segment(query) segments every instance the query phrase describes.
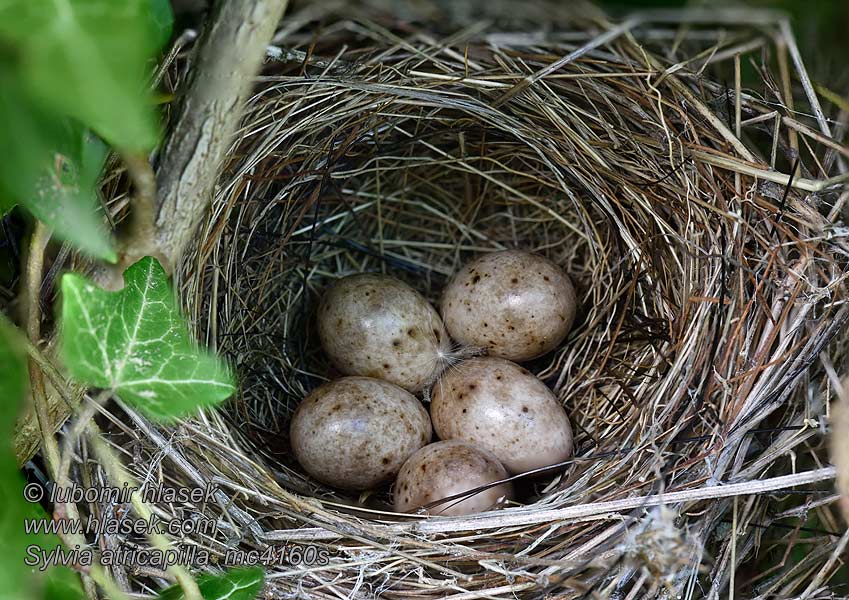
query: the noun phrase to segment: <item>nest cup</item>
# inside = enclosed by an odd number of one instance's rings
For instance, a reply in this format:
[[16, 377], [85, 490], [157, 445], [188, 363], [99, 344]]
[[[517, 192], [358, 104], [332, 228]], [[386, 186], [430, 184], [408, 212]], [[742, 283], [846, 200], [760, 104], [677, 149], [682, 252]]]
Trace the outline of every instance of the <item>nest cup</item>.
[[[790, 473], [789, 452], [828, 460], [817, 428], [799, 429], [824, 410], [825, 368], [843, 358], [846, 291], [841, 276], [846, 243], [831, 225], [839, 213], [840, 184], [813, 189], [839, 163], [813, 138], [802, 148], [794, 186], [781, 179], [791, 168], [790, 130], [765, 117], [736, 135], [734, 105], [740, 100], [742, 120], [775, 110], [755, 94], [731, 91], [707, 77], [731, 67], [734, 46], [704, 28], [680, 39], [676, 58], [664, 53], [678, 26], [620, 26], [576, 17], [562, 35], [504, 34], [481, 25], [438, 40], [425, 27], [378, 17], [358, 20], [326, 16], [317, 43], [310, 33], [316, 24], [308, 12], [295, 16], [257, 87], [209, 215], [177, 277], [201, 339], [231, 359], [240, 375], [240, 394], [226, 408], [166, 430], [128, 412], [145, 439], [140, 474], [155, 463], [169, 481], [219, 484], [229, 503], [202, 508], [222, 526], [212, 535], [187, 536], [220, 557], [229, 549], [298, 543], [329, 552], [329, 564], [305, 561], [270, 567], [269, 590], [278, 597], [580, 597], [592, 589], [640, 598], [687, 589], [698, 580], [718, 591], [728, 583], [732, 553], [739, 567], [757, 568], [755, 526], [810, 500], [805, 496], [740, 498], [700, 497], [658, 508], [657, 495]], [[321, 294], [337, 277], [379, 271], [403, 279], [435, 303], [452, 273], [475, 255], [506, 248], [521, 248], [545, 255], [566, 270], [575, 283], [580, 304], [575, 326], [562, 346], [525, 366], [549, 385], [572, 417], [577, 459], [524, 486], [523, 505], [459, 519], [392, 514], [385, 488], [360, 499], [320, 485], [302, 472], [288, 450], [288, 422], [297, 404], [316, 386], [337, 376], [320, 348], [313, 318]], [[752, 583], [762, 593], [803, 587], [800, 572], [785, 569]], [[836, 542], [832, 539], [802, 559], [804, 573], [826, 563]], [[771, 48], [763, 42], [759, 59], [771, 66]], [[738, 535], [729, 535], [731, 512], [738, 518]]]

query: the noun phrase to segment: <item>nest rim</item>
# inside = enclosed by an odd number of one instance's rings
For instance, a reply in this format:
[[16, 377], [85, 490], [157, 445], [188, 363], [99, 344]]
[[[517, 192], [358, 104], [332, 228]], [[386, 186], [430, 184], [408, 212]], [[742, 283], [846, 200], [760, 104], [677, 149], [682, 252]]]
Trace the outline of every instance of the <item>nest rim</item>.
[[[202, 340], [243, 366], [265, 359], [286, 367], [249, 385], [272, 382], [291, 399], [282, 406], [265, 395], [175, 426], [176, 444], [195, 471], [251, 498], [229, 515], [254, 537], [248, 543], [310, 543], [381, 565], [391, 556], [404, 557], [381, 588], [387, 597], [439, 597], [448, 588], [465, 597], [534, 593], [602, 582], [610, 589], [684, 589], [730, 503], [726, 501], [684, 504], [688, 511], [633, 505], [613, 519], [592, 512], [568, 524], [543, 518], [559, 509], [700, 486], [732, 473], [729, 483], [770, 474], [769, 452], [795, 447], [793, 432], [779, 433], [752, 459], [746, 437], [756, 424], [787, 428], [800, 420], [798, 368], [825, 347], [836, 362], [846, 346], [835, 326], [847, 317], [839, 306], [847, 291], [838, 274], [846, 254], [840, 239], [807, 239], [828, 229], [834, 217], [810, 209], [805, 189], [789, 188], [781, 212], [773, 204], [784, 191], [742, 169], [718, 174], [718, 162], [747, 166], [726, 125], [704, 117], [712, 111], [696, 98], [691, 73], [668, 79], [656, 102], [633, 53], [636, 42], [622, 38], [563, 67], [566, 76], [537, 80], [505, 99], [522, 80], [555, 60], [537, 44], [515, 48], [480, 42], [463, 58], [412, 34], [404, 46], [375, 27], [373, 61], [328, 63], [315, 66], [324, 76], [310, 79], [284, 69], [264, 75], [202, 233], [178, 275], [181, 291]], [[553, 389], [573, 420], [577, 438], [575, 458], [563, 473], [536, 484], [535, 502], [464, 519], [398, 515], [306, 480], [268, 443], [268, 436], [281, 435], [297, 398], [326, 377], [317, 340], [308, 348], [309, 317], [302, 305], [315, 301], [327, 280], [359, 270], [388, 272], [412, 284], [434, 302], [439, 283], [480, 250], [519, 247], [543, 253], [565, 268], [575, 282], [581, 308], [566, 343], [528, 367]], [[257, 347], [250, 323], [278, 307], [273, 329], [289, 341], [291, 328], [306, 332], [275, 356], [272, 339]], [[742, 371], [735, 351], [751, 347], [789, 360], [782, 372], [766, 358]], [[362, 564], [330, 568], [343, 579], [338, 589], [354, 595]], [[756, 252], [746, 246], [773, 249], [770, 265], [745, 263]], [[463, 61], [487, 66], [474, 79], [457, 72]], [[327, 594], [319, 566], [301, 569], [317, 575], [315, 594]], [[717, 565], [730, 551], [730, 543], [712, 543]], [[161, 453], [155, 426], [144, 424], [156, 457]], [[644, 373], [638, 383], [623, 385], [628, 366]], [[282, 578], [274, 578], [282, 595], [301, 593]], [[242, 321], [233, 316], [240, 305], [260, 313]], [[743, 108], [757, 112], [761, 104], [737, 94]], [[649, 455], [666, 456], [667, 477]], [[258, 425], [259, 436], [243, 431], [244, 419]], [[278, 245], [294, 249], [291, 265]], [[260, 527], [256, 519], [269, 511], [275, 514]], [[748, 517], [766, 514], [761, 501]], [[125, 407], [137, 427], [145, 420]], [[617, 563], [631, 574], [611, 575]], [[620, 124], [632, 143], [615, 135]], [[222, 540], [197, 540], [213, 548]], [[458, 218], [474, 213], [475, 225]], [[543, 230], [537, 239], [522, 233]], [[415, 157], [402, 154], [415, 144]]]

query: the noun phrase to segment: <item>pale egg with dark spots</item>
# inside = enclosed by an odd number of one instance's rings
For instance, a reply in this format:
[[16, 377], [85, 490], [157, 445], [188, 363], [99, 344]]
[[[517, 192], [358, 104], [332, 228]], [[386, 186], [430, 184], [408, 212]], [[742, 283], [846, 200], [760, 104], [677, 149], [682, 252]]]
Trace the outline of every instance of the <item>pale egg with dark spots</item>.
[[367, 490], [386, 482], [396, 475], [403, 464], [414, 452], [428, 443], [432, 436], [431, 421], [422, 404], [409, 392], [387, 381], [365, 377], [345, 377], [317, 387], [303, 400], [294, 413], [290, 428], [291, 445], [294, 455], [306, 472], [319, 481], [333, 487], [350, 490]]
[[333, 284], [322, 297], [318, 310], [317, 320], [319, 337], [323, 348], [334, 365], [345, 375], [360, 375], [385, 379], [415, 393], [432, 383], [440, 372], [450, 351], [451, 343], [440, 316], [421, 294], [406, 284], [394, 278], [379, 274], [359, 274], [342, 278]]
[[507, 250], [485, 254], [462, 267], [455, 275], [445, 290], [441, 302], [441, 312], [448, 332], [457, 341], [465, 345], [483, 348], [490, 355], [517, 361], [525, 361], [542, 355], [556, 348], [566, 337], [572, 326], [576, 311], [576, 294], [570, 278], [560, 267], [544, 257], [520, 250]]
[[461, 440], [451, 440], [431, 444], [417, 451], [402, 467], [395, 484], [394, 493], [394, 509], [399, 512], [423, 511], [433, 515], [463, 515], [481, 512], [497, 506], [505, 500], [513, 499], [513, 485], [508, 482], [498, 484], [469, 496], [429, 506], [431, 503], [501, 481], [508, 477], [507, 471], [492, 453]]
[[540, 380], [527, 370], [512, 362], [494, 357], [481, 357], [468, 360], [448, 371], [433, 388], [430, 409], [434, 430], [440, 439], [462, 439], [493, 452], [510, 473], [516, 474], [562, 462], [571, 456], [573, 448], [573, 435], [568, 415], [552, 391]]

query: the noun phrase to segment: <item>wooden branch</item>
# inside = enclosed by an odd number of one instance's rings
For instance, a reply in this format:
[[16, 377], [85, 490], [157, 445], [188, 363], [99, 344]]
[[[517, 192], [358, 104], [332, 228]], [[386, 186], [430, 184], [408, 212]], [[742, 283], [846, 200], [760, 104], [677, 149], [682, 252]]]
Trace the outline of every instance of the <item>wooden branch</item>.
[[232, 143], [234, 134], [243, 114], [243, 108], [272, 36], [286, 7], [287, 0], [219, 0], [214, 6], [210, 24], [201, 37], [187, 89], [178, 111], [178, 117], [165, 147], [157, 175], [160, 202], [155, 225], [155, 241], [168, 264], [166, 268], [173, 267], [190, 241], [211, 201], [221, 165]]

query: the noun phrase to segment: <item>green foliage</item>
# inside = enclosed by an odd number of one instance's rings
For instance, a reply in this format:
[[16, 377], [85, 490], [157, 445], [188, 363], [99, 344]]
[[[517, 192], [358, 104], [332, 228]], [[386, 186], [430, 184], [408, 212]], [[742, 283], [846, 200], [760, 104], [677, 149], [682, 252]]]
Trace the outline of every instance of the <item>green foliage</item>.
[[[37, 544], [46, 549], [53, 548], [60, 543], [57, 537], [44, 534], [27, 538], [24, 528], [24, 518], [48, 518], [40, 505], [27, 503], [23, 497], [24, 482], [17, 467], [11, 447], [7, 447], [27, 384], [27, 377], [25, 357], [15, 330], [4, 318], [0, 316], [0, 439], [5, 445], [0, 451], [0, 536], [6, 547], [6, 558], [0, 561], [0, 589], [8, 600], [30, 600], [35, 597], [35, 582], [24, 562], [27, 546]], [[78, 575], [68, 568], [55, 566], [48, 569], [43, 583], [45, 600], [83, 600], [85, 596]]]
[[19, 88], [15, 73], [7, 64], [0, 62], [0, 113], [3, 117], [3, 127], [0, 127], [0, 146], [4, 151], [4, 160], [0, 161], [0, 181], [3, 187], [3, 196], [0, 200], [0, 213], [4, 213], [21, 199], [33, 194], [36, 180], [47, 171], [53, 152], [52, 141], [61, 135], [61, 123], [48, 113], [33, 106]]
[[[87, 597], [82, 587], [79, 575], [71, 568], [59, 565], [55, 565], [48, 568], [44, 573], [43, 590], [43, 600], [86, 600]], [[26, 538], [26, 545], [36, 544], [49, 552], [62, 543], [56, 535], [40, 533]], [[22, 502], [23, 506], [23, 518], [30, 519], [50, 519], [50, 517], [40, 505]], [[23, 528], [22, 524], [18, 522], [18, 528]]]
[[[233, 569], [220, 575], [203, 575], [197, 579], [200, 590], [204, 600], [254, 600], [261, 591], [264, 583], [264, 571], [258, 567], [246, 568]], [[183, 600], [184, 596], [182, 589], [178, 586], [173, 586], [160, 593], [159, 600]]]
[[[0, 148], [6, 153], [0, 164], [0, 217], [19, 204], [63, 239], [92, 256], [115, 262], [116, 256], [107, 232], [96, 210], [96, 186], [109, 150], [90, 130], [119, 150], [144, 154], [157, 144], [159, 133], [154, 101], [146, 80], [152, 56], [169, 40], [174, 24], [169, 0], [0, 0], [0, 114], [5, 122], [0, 131]], [[62, 351], [70, 372], [83, 382], [111, 389], [124, 400], [163, 420], [220, 402], [234, 392], [230, 370], [215, 357], [198, 349], [192, 342], [161, 267], [154, 259], [144, 259], [125, 272], [126, 289], [114, 294], [101, 290], [82, 277], [70, 274], [63, 279]], [[50, 567], [40, 586], [24, 562], [27, 545], [36, 544], [49, 551], [61, 542], [53, 535], [26, 536], [23, 523], [26, 518], [49, 519], [39, 505], [25, 502], [22, 493], [24, 483], [8, 443], [26, 387], [26, 364], [12, 328], [0, 316], [0, 445], [0, 535], [7, 546], [7, 557], [0, 561], [0, 589], [9, 600], [32, 600], [40, 588], [46, 600], [81, 600], [85, 598], [77, 573], [65, 567]], [[244, 600], [255, 598], [263, 582], [262, 570], [249, 569], [201, 579], [200, 586], [206, 598]]]
[[164, 46], [169, 40], [172, 34], [174, 25], [174, 17], [170, 0], [149, 0], [150, 4], [150, 18], [154, 34], [154, 39], [159, 47]]
[[5, 318], [0, 315], [0, 442], [3, 446], [0, 450], [0, 457], [11, 452], [8, 442], [12, 433], [21, 401], [25, 395], [28, 379], [26, 369], [25, 356], [21, 349], [21, 345], [13, 326], [7, 322]]
[[109, 236], [95, 210], [96, 184], [106, 158], [107, 150], [103, 143], [84, 131], [82, 127], [68, 120], [58, 119], [47, 112], [34, 107], [16, 86], [15, 77], [9, 68], [0, 63], [0, 112], [4, 117], [4, 127], [0, 129], [0, 148], [10, 149], [0, 166], [0, 215], [19, 203], [52, 228], [58, 237], [71, 243], [92, 256], [113, 262], [116, 258]]
[[0, 561], [0, 587], [7, 595], [3, 596], [9, 600], [30, 600], [33, 596], [33, 582], [29, 574], [29, 569], [24, 563], [27, 546], [31, 543], [24, 532], [23, 521], [26, 515], [27, 506], [22, 495], [24, 483], [16, 465], [10, 449], [4, 448], [0, 456], [0, 505], [4, 507], [0, 514], [0, 536], [4, 541], [6, 557]]
[[212, 355], [200, 350], [191, 341], [186, 324], [180, 314], [163, 268], [154, 258], [146, 257], [126, 270], [124, 277], [126, 288], [117, 292], [107, 292], [77, 274], [66, 274], [62, 281], [63, 302], [61, 351], [65, 363], [74, 378], [89, 385], [113, 390], [123, 400], [137, 407], [153, 418], [164, 420], [173, 419], [202, 407], [214, 405], [229, 397], [234, 391], [233, 378], [227, 366]]
[[44, 586], [44, 600], [88, 600], [88, 597], [84, 591], [78, 574], [68, 567], [60, 566], [52, 566], [46, 572], [46, 580]]
[[146, 81], [150, 58], [168, 41], [174, 24], [169, 0], [20, 0], [0, 0], [0, 113], [5, 121], [0, 133], [0, 148], [6, 153], [0, 165], [0, 217], [18, 203], [52, 228], [57, 236], [94, 257], [113, 262], [117, 259], [108, 235], [96, 213], [96, 183], [106, 157], [106, 148], [85, 130], [91, 128], [109, 143], [125, 151], [144, 152], [154, 147], [159, 136], [153, 96]]
[[117, 258], [108, 233], [96, 211], [95, 204], [97, 182], [109, 151], [102, 142], [85, 131], [68, 123], [66, 135], [61, 152], [56, 154], [56, 164], [37, 180], [35, 193], [23, 199], [22, 204], [37, 218], [52, 228], [58, 237], [71, 243], [79, 249], [95, 257], [114, 262]]
[[111, 145], [133, 151], [148, 151], [156, 144], [158, 135], [153, 102], [145, 81], [148, 62], [163, 40], [163, 6], [150, 0], [123, 0], [117, 3], [110, 0], [0, 0], [0, 36], [15, 46], [20, 81], [34, 100], [56, 114], [70, 116], [91, 127]]

